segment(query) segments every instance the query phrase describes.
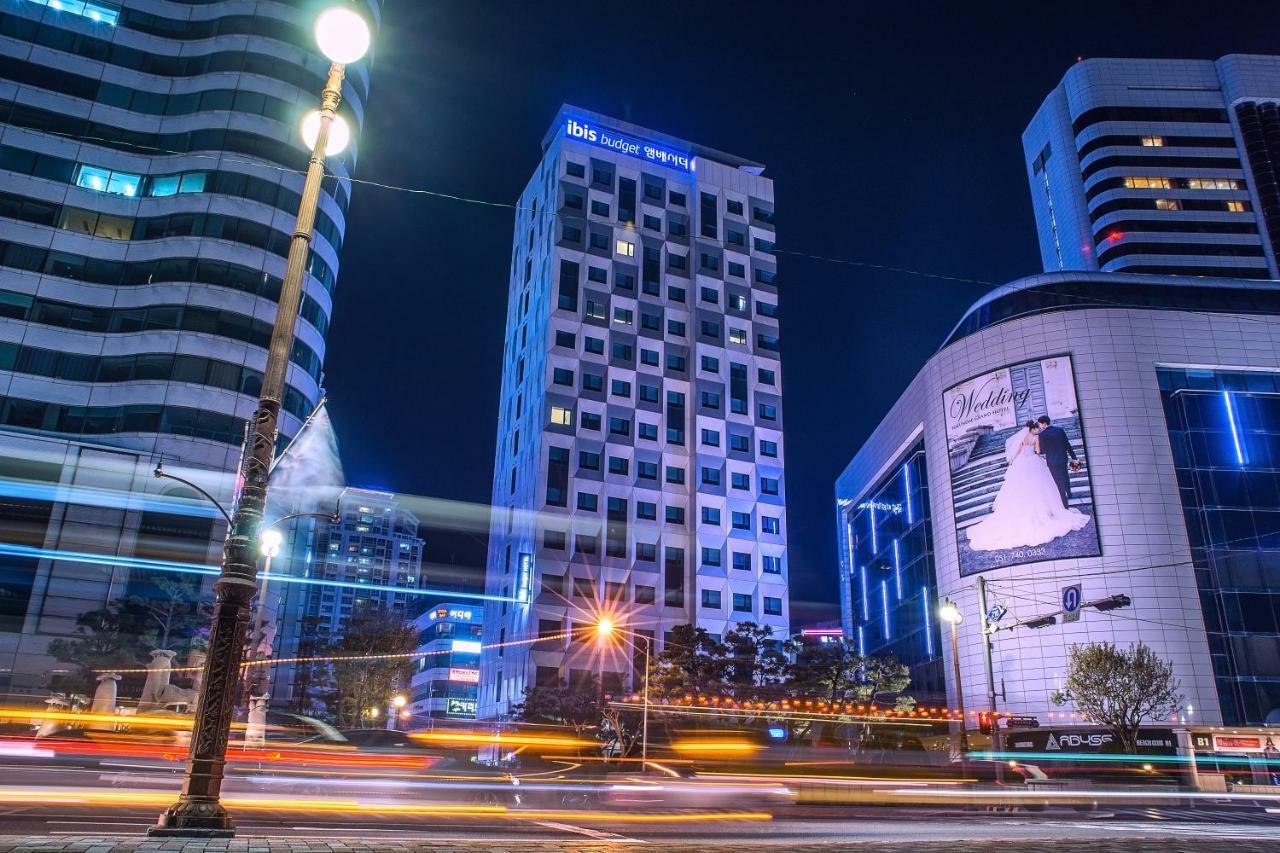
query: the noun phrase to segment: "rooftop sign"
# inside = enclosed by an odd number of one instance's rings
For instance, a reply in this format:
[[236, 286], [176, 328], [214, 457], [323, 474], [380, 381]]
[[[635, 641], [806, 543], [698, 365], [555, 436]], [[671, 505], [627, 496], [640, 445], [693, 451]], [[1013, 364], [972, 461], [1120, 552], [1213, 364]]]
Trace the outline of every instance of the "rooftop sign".
[[617, 131], [582, 120], [570, 118], [565, 123], [565, 137], [586, 142], [667, 167], [683, 171], [690, 171], [692, 167], [690, 154], [673, 151], [656, 143], [639, 140]]

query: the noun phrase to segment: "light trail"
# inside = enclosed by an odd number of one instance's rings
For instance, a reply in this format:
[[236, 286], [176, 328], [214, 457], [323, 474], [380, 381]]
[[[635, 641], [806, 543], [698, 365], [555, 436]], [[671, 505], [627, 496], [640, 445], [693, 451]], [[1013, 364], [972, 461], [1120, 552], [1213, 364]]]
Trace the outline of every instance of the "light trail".
[[[56, 549], [51, 549], [0, 542], [0, 556], [13, 556], [114, 567], [124, 567], [177, 573], [216, 576], [220, 574], [219, 569], [201, 564]], [[408, 587], [298, 577], [285, 574], [271, 574], [272, 583], [289, 583], [411, 595], [516, 603], [520, 601], [513, 597], [428, 588]]]
[[[685, 811], [662, 813], [642, 813], [612, 810], [515, 809], [502, 806], [412, 803], [300, 798], [224, 796], [221, 802], [231, 810], [284, 813], [315, 812], [401, 816], [501, 817], [516, 820], [585, 820], [593, 822], [642, 823], [664, 824], [704, 822], [771, 821], [772, 813], [756, 811]], [[165, 807], [172, 802], [173, 794], [169, 792], [124, 791], [54, 788], [43, 789], [4, 787], [0, 789], [0, 803], [29, 806], [55, 803], [65, 805], [121, 807]]]

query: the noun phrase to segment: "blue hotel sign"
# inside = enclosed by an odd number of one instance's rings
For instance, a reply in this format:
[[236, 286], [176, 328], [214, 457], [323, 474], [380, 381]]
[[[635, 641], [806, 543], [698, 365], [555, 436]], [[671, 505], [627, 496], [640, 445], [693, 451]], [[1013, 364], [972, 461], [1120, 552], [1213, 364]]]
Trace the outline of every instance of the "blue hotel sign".
[[691, 157], [687, 154], [669, 150], [654, 143], [638, 140], [616, 131], [571, 118], [565, 123], [565, 137], [579, 140], [668, 167], [684, 171], [691, 171]]

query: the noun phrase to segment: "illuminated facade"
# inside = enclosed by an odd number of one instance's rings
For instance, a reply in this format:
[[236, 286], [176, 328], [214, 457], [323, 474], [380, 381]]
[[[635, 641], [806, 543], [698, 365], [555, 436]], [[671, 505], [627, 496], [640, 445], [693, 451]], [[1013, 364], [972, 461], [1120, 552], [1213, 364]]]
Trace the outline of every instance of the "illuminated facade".
[[1280, 243], [1279, 144], [1280, 56], [1229, 55], [1218, 60], [1089, 59], [1074, 64], [1044, 102], [1021, 137], [1045, 271], [1080, 270], [1266, 279], [1277, 277], [1277, 247]]
[[[837, 482], [843, 623], [848, 637], [864, 636], [868, 654], [893, 651], [909, 662], [919, 659], [925, 610], [908, 606], [922, 575], [904, 581], [899, 605], [892, 545], [921, 529], [936, 580], [933, 605], [950, 597], [965, 617], [959, 629], [964, 704], [971, 713], [987, 706], [976, 577], [984, 577], [999, 626], [1053, 614], [1058, 622], [1038, 630], [1022, 627], [994, 635], [994, 674], [1000, 710], [1053, 720], [1070, 711], [1052, 705], [1049, 696], [1063, 685], [1070, 646], [1104, 641], [1126, 646], [1141, 639], [1172, 664], [1186, 702], [1178, 717], [1199, 724], [1273, 724], [1280, 719], [1280, 369], [1280, 284], [1225, 279], [1081, 272], [1045, 274], [1016, 281], [977, 301], [872, 433]], [[1082, 465], [1070, 475], [1068, 506], [1092, 517], [1087, 528], [1000, 552], [976, 548], [969, 532], [983, 519], [998, 517], [991, 499], [1004, 487], [1007, 430], [986, 423], [965, 441], [948, 434], [955, 415], [947, 392], [977, 377], [1008, 378], [1010, 367], [1051, 363], [1074, 365], [1073, 419], [1061, 418]], [[1062, 620], [1064, 588], [1079, 582], [1085, 602], [1126, 594], [1132, 606], [1106, 612], [1085, 608], [1077, 622]], [[949, 638], [942, 630], [932, 635], [950, 700], [956, 700]], [[1063, 557], [1059, 543], [1079, 544], [1077, 552], [1101, 555]], [[1020, 427], [1020, 403], [1035, 396], [1018, 392], [1010, 404]], [[999, 394], [983, 391], [983, 406], [1001, 405]]]
[[566, 105], [543, 140], [543, 159], [519, 201], [512, 256], [486, 592], [495, 598], [486, 611], [479, 716], [507, 715], [529, 686], [602, 673], [607, 684], [621, 687], [633, 681], [630, 649], [600, 650], [578, 630], [610, 611], [626, 629], [653, 637], [658, 652], [672, 627], [692, 622], [719, 636], [744, 620], [772, 626], [779, 641], [788, 638], [786, 530], [772, 185], [759, 164]]
[[445, 719], [454, 720], [475, 719], [481, 649], [483, 608], [477, 603], [443, 603], [427, 610], [415, 620], [414, 627], [418, 631], [419, 643], [412, 676], [409, 708], [414, 726], [420, 726], [424, 719]]
[[[68, 2], [13, 0], [0, 16], [0, 273], [0, 549], [0, 692], [43, 692], [69, 666], [43, 655], [50, 639], [74, 632], [79, 615], [152, 588], [158, 576], [121, 563], [97, 562], [95, 554], [127, 555], [203, 564], [217, 561], [224, 529], [221, 517], [186, 487], [150, 476], [159, 460], [228, 503], [246, 421], [255, 407], [307, 156], [297, 130], [300, 116], [317, 103], [328, 63], [315, 47], [306, 3], [177, 4], [155, 0]], [[329, 179], [323, 190], [280, 421], [281, 436], [291, 437], [321, 396], [322, 365], [348, 200], [346, 184]], [[349, 68], [342, 109], [355, 128], [361, 121], [369, 83], [368, 68], [362, 62]], [[353, 168], [354, 150], [327, 165], [340, 177]], [[381, 3], [362, 3], [376, 27]]]
[[[422, 564], [424, 540], [418, 536], [419, 518], [401, 505], [395, 494], [361, 489], [345, 489], [339, 501], [337, 524], [320, 519], [301, 519], [289, 525], [282, 555], [273, 565], [272, 573], [310, 580], [282, 584], [278, 633], [278, 658], [305, 657], [323, 653], [327, 645], [342, 638], [347, 621], [362, 607], [383, 607], [409, 621], [419, 598], [415, 593], [423, 585]], [[301, 664], [273, 667], [271, 685], [274, 704], [306, 709], [313, 705], [317, 668]]]

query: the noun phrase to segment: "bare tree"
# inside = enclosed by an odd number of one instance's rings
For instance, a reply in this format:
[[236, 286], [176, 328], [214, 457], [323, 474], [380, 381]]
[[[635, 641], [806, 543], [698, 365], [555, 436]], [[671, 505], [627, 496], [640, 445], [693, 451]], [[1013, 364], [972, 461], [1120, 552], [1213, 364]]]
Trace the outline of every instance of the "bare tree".
[[1136, 753], [1139, 727], [1145, 721], [1161, 721], [1174, 714], [1183, 701], [1171, 664], [1160, 658], [1147, 646], [1140, 642], [1126, 650], [1104, 642], [1072, 647], [1065, 688], [1051, 697], [1055, 704], [1062, 705], [1070, 702], [1090, 721], [1107, 728], [1118, 738], [1128, 753]]

